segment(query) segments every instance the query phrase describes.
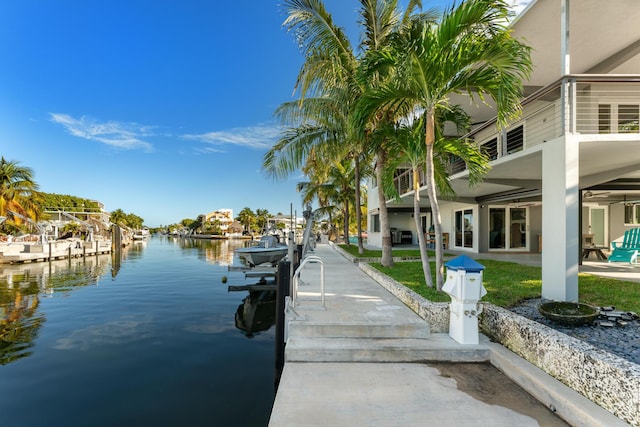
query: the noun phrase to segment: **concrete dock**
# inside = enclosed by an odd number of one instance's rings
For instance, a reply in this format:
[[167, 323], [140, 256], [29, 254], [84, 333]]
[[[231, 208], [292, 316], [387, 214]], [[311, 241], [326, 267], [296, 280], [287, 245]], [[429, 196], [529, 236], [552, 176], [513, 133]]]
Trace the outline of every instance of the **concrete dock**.
[[320, 257], [324, 271], [325, 297], [324, 308], [320, 295], [320, 264], [310, 264], [304, 267], [295, 306], [288, 310], [287, 337], [284, 367], [269, 423], [271, 427], [296, 426], [405, 426], [448, 425], [534, 426], [541, 425], [623, 426], [627, 424], [498, 344], [492, 343], [481, 334], [479, 345], [460, 345], [445, 334], [431, 332], [427, 323], [394, 296], [328, 245], [318, 245], [313, 254]]

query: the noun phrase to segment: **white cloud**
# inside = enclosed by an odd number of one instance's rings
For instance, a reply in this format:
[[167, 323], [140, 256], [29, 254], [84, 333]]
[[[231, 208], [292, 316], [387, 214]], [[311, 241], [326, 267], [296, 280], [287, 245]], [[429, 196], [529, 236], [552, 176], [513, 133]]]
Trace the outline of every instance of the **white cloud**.
[[135, 123], [124, 123], [112, 121], [104, 122], [99, 122], [91, 117], [83, 116], [77, 119], [67, 114], [55, 113], [50, 113], [51, 121], [62, 125], [71, 135], [89, 140], [101, 142], [110, 146], [122, 149], [142, 149], [148, 151], [152, 151], [153, 147], [150, 143], [143, 140], [141, 138], [154, 135], [153, 131], [153, 127], [140, 125]]
[[280, 131], [278, 127], [266, 125], [259, 125], [255, 126], [240, 128], [236, 128], [220, 131], [214, 131], [202, 134], [185, 134], [182, 138], [198, 141], [215, 146], [220, 146], [229, 144], [259, 149], [270, 148], [277, 139]]
[[209, 147], [196, 148], [195, 151], [201, 153], [205, 154], [218, 153], [224, 153], [228, 152], [226, 150], [208, 146]]

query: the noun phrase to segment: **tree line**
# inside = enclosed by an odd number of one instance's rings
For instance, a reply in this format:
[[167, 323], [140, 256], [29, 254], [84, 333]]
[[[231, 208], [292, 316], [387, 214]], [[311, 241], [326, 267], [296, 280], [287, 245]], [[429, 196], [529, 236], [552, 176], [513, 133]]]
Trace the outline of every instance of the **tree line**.
[[[24, 166], [18, 161], [8, 160], [1, 156], [0, 161], [0, 216], [2, 220], [0, 227], [0, 234], [15, 234], [33, 231], [33, 223], [37, 223], [48, 219], [47, 211], [51, 212], [60, 211], [80, 213], [96, 213], [101, 212], [100, 204], [96, 201], [75, 196], [41, 192], [34, 176], [34, 172], [31, 168]], [[126, 214], [120, 208], [111, 213], [111, 222], [133, 228], [141, 228], [144, 222], [142, 218], [132, 213]], [[69, 230], [75, 228], [71, 226]]]

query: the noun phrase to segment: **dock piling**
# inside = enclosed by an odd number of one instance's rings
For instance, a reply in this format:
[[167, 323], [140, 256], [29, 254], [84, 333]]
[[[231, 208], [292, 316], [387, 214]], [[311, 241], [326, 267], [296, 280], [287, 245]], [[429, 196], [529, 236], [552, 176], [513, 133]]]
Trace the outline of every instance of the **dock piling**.
[[274, 381], [276, 390], [277, 390], [284, 365], [285, 339], [285, 323], [286, 317], [285, 313], [286, 303], [286, 297], [289, 296], [291, 261], [281, 261], [278, 263], [277, 278], [277, 287], [278, 287], [276, 299], [276, 319], [275, 342], [275, 377]]

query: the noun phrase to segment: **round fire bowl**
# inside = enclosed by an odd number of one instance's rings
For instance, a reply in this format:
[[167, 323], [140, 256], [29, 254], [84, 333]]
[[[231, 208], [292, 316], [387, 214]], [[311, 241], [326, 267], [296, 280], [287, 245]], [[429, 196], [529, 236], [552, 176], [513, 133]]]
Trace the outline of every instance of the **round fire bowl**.
[[545, 318], [560, 324], [570, 326], [580, 326], [590, 324], [598, 317], [599, 313], [597, 308], [587, 304], [571, 302], [547, 302], [539, 305], [538, 310]]

